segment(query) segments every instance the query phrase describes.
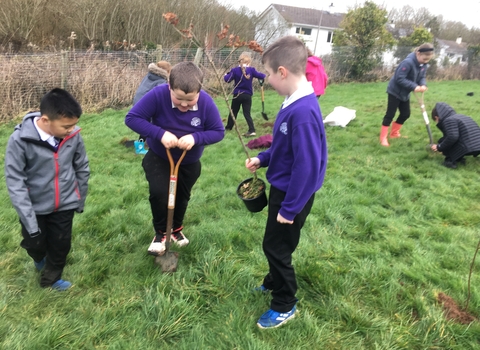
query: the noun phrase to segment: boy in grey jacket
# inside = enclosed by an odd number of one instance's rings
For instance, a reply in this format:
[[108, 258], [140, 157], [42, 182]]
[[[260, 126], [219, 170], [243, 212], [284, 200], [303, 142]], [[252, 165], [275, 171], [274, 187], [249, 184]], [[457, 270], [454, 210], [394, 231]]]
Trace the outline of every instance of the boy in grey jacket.
[[40, 282], [41, 287], [51, 287], [57, 290], [65, 290], [72, 286], [70, 282], [61, 279], [62, 274], [71, 245], [71, 235], [74, 212], [82, 213], [88, 188], [89, 166], [83, 140], [80, 134], [80, 128], [76, 125], [82, 112], [80, 105], [67, 91], [56, 88], [47, 93], [41, 100], [40, 111], [27, 114], [21, 124], [17, 125], [8, 142], [5, 160], [5, 175], [8, 191], [13, 205], [19, 215], [23, 239], [21, 245], [33, 259], [36, 269], [42, 271]]

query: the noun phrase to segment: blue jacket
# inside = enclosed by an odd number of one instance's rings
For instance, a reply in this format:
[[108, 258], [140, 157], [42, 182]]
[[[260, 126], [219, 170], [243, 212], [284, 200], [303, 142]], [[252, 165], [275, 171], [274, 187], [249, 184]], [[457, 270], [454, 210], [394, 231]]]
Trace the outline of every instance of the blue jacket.
[[408, 101], [410, 93], [418, 86], [422, 86], [426, 85], [426, 72], [429, 64], [420, 64], [416, 57], [416, 53], [412, 52], [400, 63], [388, 85], [387, 89], [387, 93], [392, 95], [402, 101]]

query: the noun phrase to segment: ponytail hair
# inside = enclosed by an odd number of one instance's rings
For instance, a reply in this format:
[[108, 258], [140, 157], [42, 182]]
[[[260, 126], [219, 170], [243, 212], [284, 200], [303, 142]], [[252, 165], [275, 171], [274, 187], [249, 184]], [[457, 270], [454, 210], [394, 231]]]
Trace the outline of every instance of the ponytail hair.
[[247, 79], [250, 79], [251, 77], [250, 75], [246, 74], [246, 69], [245, 67], [249, 65], [251, 62], [251, 57], [249, 53], [245, 52], [243, 52], [240, 56], [238, 61], [240, 65], [242, 72], [243, 76]]

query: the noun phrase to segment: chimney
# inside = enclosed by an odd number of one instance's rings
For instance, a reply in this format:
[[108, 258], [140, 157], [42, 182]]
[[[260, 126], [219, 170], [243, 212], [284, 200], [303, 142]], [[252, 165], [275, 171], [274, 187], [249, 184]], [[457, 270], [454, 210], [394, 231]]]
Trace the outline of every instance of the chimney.
[[462, 42], [462, 37], [457, 37], [456, 42], [457, 44], [461, 44]]

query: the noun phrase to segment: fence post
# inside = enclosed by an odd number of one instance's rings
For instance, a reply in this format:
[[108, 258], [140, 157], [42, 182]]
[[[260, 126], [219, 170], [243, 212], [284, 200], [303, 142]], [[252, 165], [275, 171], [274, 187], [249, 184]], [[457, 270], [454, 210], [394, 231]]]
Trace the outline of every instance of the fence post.
[[203, 55], [203, 49], [199, 47], [196, 52], [194, 60], [194, 64], [198, 66], [200, 65], [200, 61]]
[[61, 80], [60, 85], [62, 89], [66, 89], [68, 78], [68, 51], [64, 50], [61, 54]]
[[158, 62], [162, 60], [162, 49], [163, 51], [162, 45], [158, 44], [157, 43], [156, 49], [154, 54], [155, 56], [155, 62]]

